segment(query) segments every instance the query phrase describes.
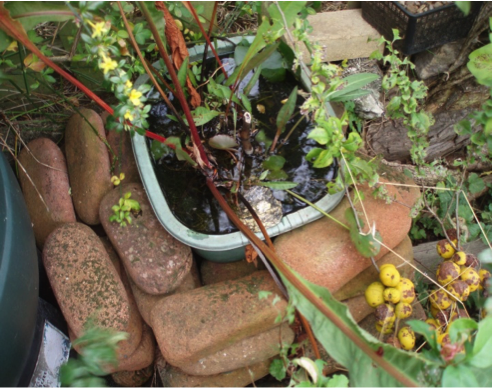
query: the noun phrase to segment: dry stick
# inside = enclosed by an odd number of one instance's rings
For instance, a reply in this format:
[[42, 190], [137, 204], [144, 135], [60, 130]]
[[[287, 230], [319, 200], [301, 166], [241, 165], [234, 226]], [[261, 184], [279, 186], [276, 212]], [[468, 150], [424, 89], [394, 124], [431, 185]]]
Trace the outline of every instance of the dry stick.
[[405, 386], [417, 386], [415, 381], [400, 373], [392, 364], [382, 357], [376, 351], [344, 324], [341, 318], [325, 305], [322, 299], [315, 296], [309, 288], [290, 271], [292, 271], [277, 255], [273, 250], [264, 243], [243, 223], [239, 219], [216, 188], [211, 178], [206, 178], [207, 185], [222, 208], [233, 223], [239, 229], [245, 234], [247, 238], [263, 252], [273, 264], [299, 292], [336, 326], [347, 337], [376, 364], [382, 368], [388, 374]]
[[160, 54], [164, 61], [168, 70], [168, 72], [176, 89], [177, 97], [184, 111], [190, 130], [194, 146], [198, 153], [198, 161], [199, 165], [203, 164], [210, 169], [211, 166], [203, 148], [201, 145], [201, 141], [187, 102], [176, 73], [159, 34], [145, 3], [142, 1], [138, 1], [139, 5], [153, 35], [159, 50]]
[[[189, 7], [187, 7], [191, 12], [201, 31], [216, 59], [225, 77], [225, 79], [228, 79], [228, 76], [218, 55], [213, 45], [212, 44], [208, 35], [205, 31], [203, 27], [193, 6], [190, 1], [186, 1]], [[214, 20], [212, 19], [211, 23]]]
[[11, 149], [6, 142], [4, 138], [0, 136], [0, 138], [4, 145], [15, 160], [17, 164], [22, 170], [25, 174], [28, 179], [33, 186], [36, 192], [41, 200], [43, 204], [46, 208], [47, 212], [50, 212], [50, 210], [44, 199], [31, 178], [23, 166], [19, 161], [16, 155], [12, 151]]
[[[275, 248], [269, 235], [267, 232], [263, 223], [254, 209], [246, 199], [238, 192], [238, 196], [250, 213], [256, 222], [269, 246], [275, 252]], [[309, 323], [305, 317], [300, 313], [302, 312], [297, 311], [300, 318], [302, 324], [308, 336], [316, 357], [317, 359], [321, 358], [320, 354], [313, 332]], [[280, 280], [271, 267], [269, 263], [261, 253], [259, 255], [269, 271], [269, 272], [285, 297], [289, 300], [289, 296], [286, 289]]]
[[159, 92], [161, 96], [168, 106], [173, 112], [182, 127], [187, 131], [189, 131], [184, 121], [170, 101], [160, 86], [157, 82], [152, 73], [140, 50], [133, 34], [132, 30], [129, 25], [120, 1], [116, 1], [118, 6], [126, 29], [128, 33], [133, 46], [151, 81]]

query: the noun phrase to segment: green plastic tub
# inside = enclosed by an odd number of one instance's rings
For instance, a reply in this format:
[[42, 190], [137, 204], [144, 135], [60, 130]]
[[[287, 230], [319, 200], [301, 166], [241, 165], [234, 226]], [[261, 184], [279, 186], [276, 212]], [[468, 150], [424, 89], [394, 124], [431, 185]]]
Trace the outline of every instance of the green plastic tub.
[[29, 215], [19, 186], [14, 174], [3, 153], [0, 157], [0, 370], [0, 386], [17, 386], [27, 362], [31, 349], [36, 323], [38, 300], [38, 287], [39, 281], [37, 255], [34, 236]]
[[[203, 234], [190, 229], [175, 218], [168, 205], [156, 177], [151, 156], [146, 145], [146, 139], [142, 136], [134, 136], [132, 140], [133, 148], [141, 178], [151, 204], [157, 217], [165, 229], [176, 239], [193, 248], [195, 252], [205, 259], [218, 262], [229, 262], [241, 260], [245, 257], [244, 247], [250, 242], [240, 231], [222, 235]], [[321, 213], [311, 207], [307, 207], [284, 217], [279, 224], [267, 230], [269, 236], [274, 237], [299, 227], [322, 217]], [[326, 195], [315, 204], [326, 212], [331, 211], [341, 200], [345, 193], [341, 192], [333, 195]], [[189, 50], [191, 62], [202, 59], [204, 46], [198, 46]], [[218, 54], [226, 54], [232, 52], [234, 47], [231, 43], [218, 42]], [[148, 81], [148, 75], [142, 75], [136, 82], [136, 87]], [[232, 39], [233, 43], [238, 43], [244, 38], [253, 41], [253, 37], [237, 37]], [[257, 233], [258, 238], [263, 239], [261, 233]], [[302, 83], [308, 85], [307, 81], [302, 79]], [[331, 108], [331, 114], [336, 115]]]

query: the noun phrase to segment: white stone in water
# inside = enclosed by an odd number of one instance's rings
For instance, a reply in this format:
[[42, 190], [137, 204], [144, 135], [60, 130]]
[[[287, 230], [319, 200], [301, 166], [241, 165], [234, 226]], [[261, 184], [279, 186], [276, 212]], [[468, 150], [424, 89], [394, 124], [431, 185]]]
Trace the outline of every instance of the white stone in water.
[[[282, 212], [282, 206], [281, 202], [274, 198], [272, 191], [269, 188], [261, 186], [253, 186], [243, 194], [243, 195], [255, 211], [266, 228], [267, 229], [276, 225], [281, 221], [283, 215]], [[240, 202], [240, 208], [238, 216], [249, 228], [255, 232], [261, 232], [255, 220], [244, 204]]]

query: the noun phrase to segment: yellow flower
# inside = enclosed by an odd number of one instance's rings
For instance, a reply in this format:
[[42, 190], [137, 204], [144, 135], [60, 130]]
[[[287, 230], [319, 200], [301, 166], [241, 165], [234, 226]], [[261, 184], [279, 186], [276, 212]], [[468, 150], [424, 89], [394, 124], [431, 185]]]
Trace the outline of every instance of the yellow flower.
[[125, 87], [129, 89], [131, 89], [133, 85], [131, 81], [129, 80], [127, 80], [126, 84], [125, 82]]
[[107, 33], [109, 30], [106, 26], [106, 22], [103, 21], [95, 24], [88, 20], [87, 22], [88, 22], [93, 29], [92, 39], [93, 38], [95, 38]]
[[117, 62], [106, 56], [107, 55], [102, 54], [102, 61], [103, 62], [99, 63], [99, 67], [102, 69], [104, 74], [105, 74], [109, 73], [107, 72], [113, 70], [118, 66]]
[[131, 121], [135, 120], [134, 119], [134, 117], [130, 110], [127, 110], [124, 116], [125, 119]]
[[138, 107], [142, 105], [142, 101], [141, 103], [140, 98], [142, 95], [142, 93], [134, 89], [133, 88], [129, 94], [129, 99], [132, 103], [134, 106]]

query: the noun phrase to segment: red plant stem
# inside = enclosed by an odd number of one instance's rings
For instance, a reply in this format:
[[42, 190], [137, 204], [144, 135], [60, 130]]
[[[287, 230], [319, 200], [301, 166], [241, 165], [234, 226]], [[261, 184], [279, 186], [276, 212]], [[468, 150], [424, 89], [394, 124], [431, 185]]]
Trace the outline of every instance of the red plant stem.
[[213, 195], [234, 225], [254, 244], [258, 247], [277, 269], [297, 290], [323, 314], [335, 324], [339, 330], [340, 330], [376, 364], [382, 368], [388, 374], [405, 386], [412, 387], [417, 387], [415, 382], [399, 372], [392, 364], [378, 354], [377, 350], [373, 349], [349, 328], [344, 323], [331, 309], [326, 306], [322, 299], [315, 296], [305, 284], [292, 273], [290, 268], [278, 257], [276, 252], [259, 239], [237, 216], [219, 192], [211, 178], [207, 178], [206, 182]]
[[[21, 33], [12, 22], [5, 13], [0, 13], [0, 29], [15, 40], [21, 42], [27, 49], [33, 53], [47, 65], [72, 84], [78, 88], [92, 100], [97, 103], [100, 107], [112, 116], [114, 115], [114, 110], [105, 102], [77, 79], [57, 65], [47, 57], [32, 43], [26, 35]], [[167, 142], [165, 138], [146, 130], [145, 135], [155, 139], [164, 143]], [[175, 148], [171, 144], [170, 147]]]
[[[191, 12], [208, 44], [216, 59], [225, 77], [225, 79], [228, 79], [228, 76], [216, 51], [215, 50], [214, 46], [212, 44], [208, 35], [205, 31], [192, 4], [188, 0], [187, 2], [189, 6], [190, 7], [188, 7]], [[213, 18], [212, 21], [214, 20]]]
[[[144, 16], [153, 35], [161, 55], [165, 63], [172, 80], [174, 87], [175, 85], [177, 97], [183, 110], [189, 126], [193, 141], [198, 150], [199, 155], [206, 167], [211, 168], [211, 166], [203, 148], [197, 129], [191, 114], [190, 109], [186, 100], [176, 73], [159, 34], [145, 3], [145, 2], [139, 0], [140, 7]], [[199, 165], [201, 164], [199, 160]]]

